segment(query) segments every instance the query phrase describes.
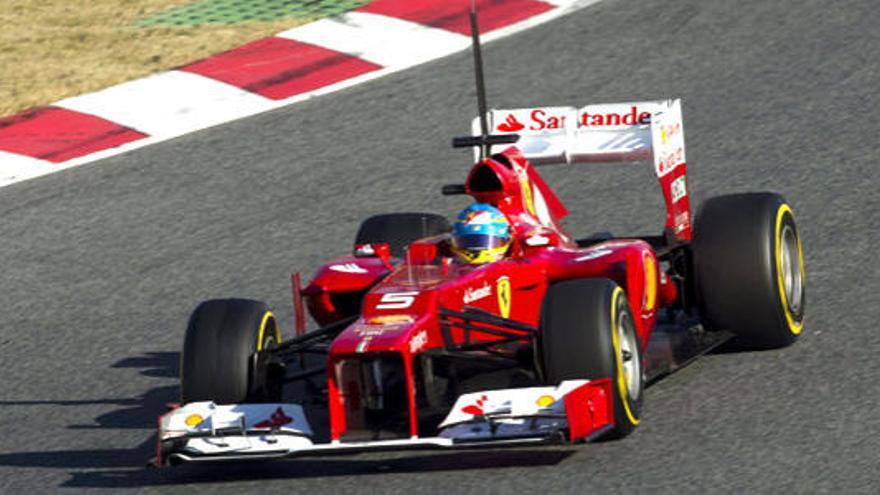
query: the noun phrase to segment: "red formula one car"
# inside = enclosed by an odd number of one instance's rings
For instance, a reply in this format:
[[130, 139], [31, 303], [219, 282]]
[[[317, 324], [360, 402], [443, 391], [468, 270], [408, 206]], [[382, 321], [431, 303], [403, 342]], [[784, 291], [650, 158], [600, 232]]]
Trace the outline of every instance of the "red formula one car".
[[[157, 464], [294, 457], [309, 454], [420, 447], [450, 448], [625, 437], [640, 423], [644, 386], [731, 338], [750, 348], [777, 348], [794, 342], [803, 326], [805, 277], [802, 250], [791, 208], [780, 195], [771, 193], [736, 194], [709, 199], [692, 221], [686, 174], [684, 135], [679, 100], [654, 102], [491, 111], [479, 136], [459, 142], [487, 147], [519, 138], [517, 145], [479, 159], [463, 184], [443, 187], [444, 194], [465, 194], [504, 213], [513, 239], [501, 260], [470, 264], [457, 257], [449, 221], [434, 214], [398, 213], [368, 218], [358, 231], [353, 254], [322, 266], [304, 288], [294, 274], [297, 337], [284, 341], [277, 321], [265, 303], [236, 299], [206, 301], [197, 307], [190, 320], [182, 353], [181, 385], [182, 405], [159, 418]], [[639, 238], [614, 238], [607, 234], [578, 240], [559, 225], [567, 210], [537, 171], [538, 164], [651, 160], [652, 159], [667, 209], [663, 234]], [[305, 333], [305, 307], [321, 328]]]

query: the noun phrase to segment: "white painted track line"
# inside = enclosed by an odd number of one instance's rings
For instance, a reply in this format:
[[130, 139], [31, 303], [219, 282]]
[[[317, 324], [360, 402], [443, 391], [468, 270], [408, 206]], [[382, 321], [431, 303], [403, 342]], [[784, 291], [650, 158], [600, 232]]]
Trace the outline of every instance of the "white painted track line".
[[10, 183], [23, 180], [48, 173], [55, 170], [57, 166], [47, 161], [37, 159], [3, 151], [0, 151], [0, 186]]
[[546, 3], [557, 6], [563, 8], [582, 8], [595, 3], [602, 0], [540, 0]]
[[276, 36], [324, 47], [360, 58], [385, 67], [402, 68], [411, 66], [448, 55], [467, 47], [469, 43], [469, 38], [449, 31], [433, 28], [403, 20], [376, 14], [350, 12], [333, 18], [324, 19], [280, 33]]
[[156, 137], [173, 137], [268, 110], [274, 107], [273, 102], [261, 96], [203, 76], [181, 71], [169, 71], [118, 85], [97, 92], [62, 100], [55, 105], [73, 110], [94, 115]]

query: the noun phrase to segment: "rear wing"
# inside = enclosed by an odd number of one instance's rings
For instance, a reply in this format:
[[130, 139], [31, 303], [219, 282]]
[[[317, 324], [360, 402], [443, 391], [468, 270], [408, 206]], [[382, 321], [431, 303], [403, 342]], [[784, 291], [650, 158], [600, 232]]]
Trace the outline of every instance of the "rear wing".
[[[684, 133], [680, 99], [660, 101], [588, 105], [580, 108], [570, 107], [546, 107], [500, 110], [493, 109], [487, 113], [490, 132], [497, 135], [518, 134], [520, 138], [516, 145], [533, 165], [652, 161], [663, 193], [667, 208], [666, 233], [676, 242], [688, 242], [691, 238], [691, 218], [687, 181]], [[476, 118], [472, 125], [474, 135], [481, 135], [480, 119]]]

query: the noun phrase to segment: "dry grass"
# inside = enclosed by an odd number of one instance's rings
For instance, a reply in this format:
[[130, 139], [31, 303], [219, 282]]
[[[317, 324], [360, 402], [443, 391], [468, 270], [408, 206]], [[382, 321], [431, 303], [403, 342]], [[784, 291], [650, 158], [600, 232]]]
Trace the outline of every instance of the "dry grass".
[[231, 25], [171, 28], [163, 27], [140, 28], [130, 25], [134, 21], [172, 7], [188, 4], [191, 0], [0, 0], [0, 87], [0, 116], [37, 106], [49, 104], [63, 98], [92, 91], [181, 65], [281, 31], [297, 24], [296, 20], [288, 19], [271, 22], [250, 22]]

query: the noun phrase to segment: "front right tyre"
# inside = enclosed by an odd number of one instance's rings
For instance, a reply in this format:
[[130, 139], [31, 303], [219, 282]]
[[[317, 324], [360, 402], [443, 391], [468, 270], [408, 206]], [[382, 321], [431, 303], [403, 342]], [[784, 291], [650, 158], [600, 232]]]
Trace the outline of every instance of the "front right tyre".
[[644, 381], [642, 349], [626, 294], [616, 283], [608, 279], [578, 279], [554, 283], [549, 287], [542, 304], [540, 327], [541, 335], [539, 344], [545, 384], [556, 386], [564, 380], [610, 378], [612, 383], [612, 395], [615, 423], [612, 430], [605, 434], [604, 438], [619, 438], [629, 435], [640, 422]]

